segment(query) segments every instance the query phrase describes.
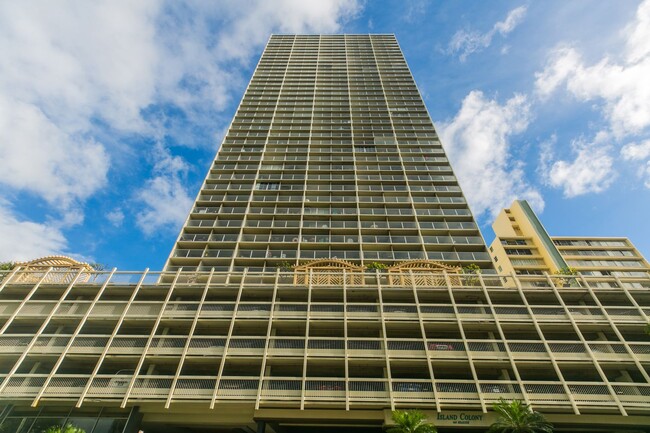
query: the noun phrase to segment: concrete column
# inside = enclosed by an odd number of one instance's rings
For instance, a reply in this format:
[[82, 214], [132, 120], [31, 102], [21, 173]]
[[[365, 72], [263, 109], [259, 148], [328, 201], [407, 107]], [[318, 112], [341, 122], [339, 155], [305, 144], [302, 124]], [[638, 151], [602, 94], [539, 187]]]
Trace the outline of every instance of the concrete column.
[[131, 410], [125, 426], [122, 433], [139, 433], [143, 416], [139, 411], [139, 406], [134, 406]]

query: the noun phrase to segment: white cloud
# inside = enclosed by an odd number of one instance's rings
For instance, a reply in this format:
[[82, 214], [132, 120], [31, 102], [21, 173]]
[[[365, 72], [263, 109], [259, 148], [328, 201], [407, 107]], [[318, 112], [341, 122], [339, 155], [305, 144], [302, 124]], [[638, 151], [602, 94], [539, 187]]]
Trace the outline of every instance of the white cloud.
[[[638, 6], [634, 20], [622, 32], [624, 43], [621, 54], [615, 58], [606, 56], [592, 64], [588, 64], [577, 49], [565, 44], [556, 47], [551, 53], [544, 69], [536, 74], [536, 92], [543, 99], [547, 99], [556, 91], [563, 88], [580, 101], [599, 101], [606, 126], [589, 143], [582, 139], [574, 140], [571, 147], [575, 156], [573, 161], [547, 161], [547, 182], [552, 186], [563, 189], [564, 195], [570, 197], [593, 192], [601, 192], [608, 188], [615, 176], [613, 151], [626, 137], [646, 135], [650, 126], [650, 41], [650, 0], [646, 0]], [[640, 163], [639, 171], [642, 177], [646, 175], [650, 161], [650, 141], [628, 143], [620, 149], [620, 156], [624, 159]], [[650, 175], [645, 185], [650, 186]]]
[[567, 90], [579, 99], [584, 101], [599, 100], [604, 103], [603, 111], [611, 129], [617, 137], [639, 133], [650, 125], [650, 50], [650, 0], [646, 0], [638, 8], [635, 21], [624, 30], [626, 40], [623, 58], [618, 61], [605, 57], [593, 65], [586, 65], [577, 49], [565, 45], [557, 47], [552, 53], [544, 70], [536, 75], [536, 87], [539, 94], [545, 98], [564, 84]]
[[123, 223], [125, 216], [123, 211], [119, 208], [107, 213], [106, 216], [107, 220], [115, 227], [121, 227]]
[[505, 21], [497, 22], [494, 26], [494, 31], [496, 31], [503, 35], [507, 34], [514, 30], [523, 20], [525, 16], [527, 8], [524, 6], [520, 6], [510, 11], [507, 16]]
[[490, 45], [493, 38], [497, 33], [505, 37], [517, 27], [523, 20], [526, 14], [527, 6], [520, 6], [510, 11], [504, 21], [500, 21], [495, 24], [491, 30], [485, 33], [474, 31], [459, 30], [453, 36], [448, 46], [448, 53], [453, 54], [459, 53], [460, 60], [463, 61], [471, 54], [482, 50]]
[[529, 103], [524, 95], [515, 95], [502, 106], [497, 101], [488, 99], [479, 91], [472, 91], [465, 98], [459, 111], [453, 119], [447, 122], [437, 122], [442, 142], [445, 147], [460, 183], [472, 209], [478, 216], [488, 211], [493, 217], [503, 208], [509, 206], [514, 199], [525, 199], [530, 201], [532, 206], [539, 211], [543, 210], [544, 202], [539, 192], [526, 181], [522, 162], [511, 159], [511, 137], [524, 131], [530, 122]]
[[66, 133], [35, 105], [18, 101], [13, 101], [0, 94], [0, 179], [0, 183], [17, 190], [23, 190], [38, 194], [55, 207], [67, 211], [79, 200], [83, 200], [105, 184], [109, 163], [109, 159], [104, 147], [91, 138], [75, 133]]
[[642, 160], [650, 157], [650, 140], [647, 140], [640, 143], [630, 143], [624, 146], [621, 150], [621, 155], [624, 159], [629, 160]]
[[184, 181], [189, 168], [188, 164], [180, 157], [171, 155], [168, 150], [158, 144], [153, 153], [155, 160], [153, 177], [147, 181], [145, 187], [136, 194], [135, 199], [144, 205], [144, 209], [136, 215], [136, 223], [146, 235], [151, 235], [158, 230], [178, 230], [186, 218], [193, 201], [189, 196], [184, 186]]
[[217, 50], [230, 58], [237, 58], [246, 60], [253, 52], [255, 48], [265, 43], [272, 32], [281, 33], [333, 33], [339, 31], [342, 23], [354, 16], [361, 10], [361, 2], [354, 0], [332, 0], [328, 1], [312, 0], [287, 0], [269, 1], [261, 0], [245, 3], [236, 0], [226, 1], [227, 6], [219, 10], [211, 4], [206, 4], [202, 11], [220, 16], [225, 24], [219, 35]]
[[615, 178], [613, 166], [614, 159], [609, 155], [609, 147], [605, 144], [609, 138], [608, 134], [600, 132], [591, 143], [581, 139], [572, 142], [571, 147], [576, 156], [572, 162], [560, 160], [549, 163], [546, 178], [547, 183], [554, 187], [562, 189], [565, 197], [573, 197], [584, 194], [601, 192], [608, 188]]
[[636, 14], [636, 21], [631, 24], [624, 30], [627, 35], [627, 51], [626, 53], [628, 62], [632, 63], [645, 59], [650, 53], [650, 1], [645, 0], [639, 7]]
[[0, 261], [26, 261], [45, 256], [63, 253], [67, 246], [66, 239], [56, 226], [49, 224], [21, 221], [13, 212], [8, 202], [0, 197]]
[[[0, 2], [0, 155], [0, 184], [15, 191], [33, 193], [48, 203], [50, 216], [61, 222], [60, 230], [83, 221], [83, 203], [109, 182], [111, 174], [111, 162], [132, 151], [121, 138], [135, 134], [156, 140], [172, 134], [180, 144], [196, 144], [195, 131], [220, 128], [215, 123], [215, 113], [227, 106], [242, 81], [239, 62], [249, 63], [271, 32], [336, 32], [344, 22], [360, 10], [362, 2], [355, 0], [310, 1], [292, 0], [242, 2], [235, 0], [212, 3], [144, 0], [135, 2], [127, 0], [80, 2], [71, 0], [53, 3], [45, 1]], [[140, 215], [141, 227], [155, 226], [180, 217], [153, 216], [150, 212], [159, 197], [178, 201], [182, 213], [187, 212], [186, 197], [177, 176], [165, 176], [155, 168], [142, 193], [146, 208]], [[162, 116], [143, 116], [143, 110], [170, 103], [198, 126], [177, 131], [175, 124]], [[44, 225], [18, 220], [14, 214], [10, 223], [40, 235]], [[63, 245], [62, 231], [52, 239]], [[111, 137], [113, 147], [100, 137]], [[161, 209], [162, 215], [168, 215], [171, 210]], [[213, 142], [204, 142], [205, 147], [213, 147]], [[42, 246], [48, 251], [54, 242]]]
[[405, 9], [402, 18], [405, 22], [412, 23], [420, 19], [425, 15], [428, 4], [427, 0], [409, 0], [404, 2]]
[[625, 160], [631, 161], [639, 163], [638, 172], [639, 177], [644, 180], [644, 186], [650, 189], [650, 140], [646, 140], [639, 143], [629, 143], [621, 148], [621, 157]]

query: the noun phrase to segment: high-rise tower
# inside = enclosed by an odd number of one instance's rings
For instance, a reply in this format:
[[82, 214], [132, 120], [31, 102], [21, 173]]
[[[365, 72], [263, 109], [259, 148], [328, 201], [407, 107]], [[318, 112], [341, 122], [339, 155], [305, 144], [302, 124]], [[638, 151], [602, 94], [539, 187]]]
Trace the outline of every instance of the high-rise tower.
[[273, 270], [280, 265], [296, 265], [319, 259], [336, 259], [364, 265], [376, 262], [386, 264], [417, 260], [440, 261], [456, 267], [473, 263], [482, 268], [492, 268], [485, 246], [394, 35], [311, 35], [307, 36], [271, 36], [232, 123], [167, 264], [166, 270]]

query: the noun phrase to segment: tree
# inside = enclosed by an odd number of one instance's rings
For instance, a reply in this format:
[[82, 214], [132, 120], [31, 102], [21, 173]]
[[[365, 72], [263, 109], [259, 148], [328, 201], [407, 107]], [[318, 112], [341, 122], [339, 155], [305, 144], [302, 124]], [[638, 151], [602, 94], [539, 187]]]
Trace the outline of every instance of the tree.
[[100, 263], [90, 263], [89, 266], [93, 268], [96, 271], [101, 272], [107, 270], [107, 265]]
[[392, 412], [392, 419], [396, 425], [387, 430], [387, 433], [436, 433], [437, 431], [434, 425], [428, 422], [426, 416], [421, 411], [415, 410], [401, 411], [397, 410]]
[[366, 265], [366, 269], [371, 271], [373, 270], [378, 271], [382, 271], [388, 268], [388, 266], [386, 264], [378, 262], [372, 262]]
[[84, 429], [74, 426], [71, 424], [66, 424], [65, 426], [61, 425], [54, 425], [43, 431], [43, 433], [86, 433]]
[[476, 285], [480, 281], [477, 275], [481, 273], [481, 268], [477, 265], [472, 263], [462, 268], [462, 273], [470, 276], [466, 277], [465, 276], [465, 280], [468, 285]]
[[[9, 270], [10, 271], [15, 267], [15, 263], [13, 262], [0, 262], [0, 283], [8, 273]], [[1, 272], [3, 271], [7, 271], [8, 272]]]
[[15, 263], [13, 262], [0, 262], [0, 271], [8, 271], [12, 270], [15, 266]]
[[288, 272], [292, 270], [293, 269], [293, 265], [288, 261], [281, 261], [276, 267], [280, 269], [280, 270], [284, 272]]
[[555, 284], [561, 286], [566, 286], [575, 281], [574, 276], [578, 275], [578, 271], [574, 268], [568, 266], [560, 269], [553, 274], [561, 277], [555, 279]]
[[509, 402], [500, 397], [498, 402], [494, 403], [493, 409], [499, 416], [498, 420], [490, 426], [488, 433], [553, 433], [553, 428], [552, 424], [546, 420], [544, 416], [538, 412], [534, 411], [526, 404], [520, 400], [514, 400]]

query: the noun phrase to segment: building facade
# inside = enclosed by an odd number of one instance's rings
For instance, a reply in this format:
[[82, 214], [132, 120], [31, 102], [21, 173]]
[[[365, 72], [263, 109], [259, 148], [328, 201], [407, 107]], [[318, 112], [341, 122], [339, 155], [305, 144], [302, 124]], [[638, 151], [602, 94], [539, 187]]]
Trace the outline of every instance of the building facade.
[[393, 35], [340, 36], [273, 36], [268, 43], [220, 149], [165, 268], [169, 270], [273, 271], [282, 264], [295, 265], [318, 259], [339, 259], [364, 266], [373, 262], [391, 263], [419, 260], [440, 261], [455, 265], [474, 263], [483, 268], [492, 268], [490, 258], [397, 42]]
[[0, 277], [0, 430], [36, 433], [48, 425], [70, 421], [93, 433], [257, 431], [261, 432], [382, 431], [394, 409], [421, 408], [442, 431], [483, 431], [495, 418], [490, 408], [499, 398], [524, 400], [552, 420], [560, 431], [647, 431], [650, 424], [650, 343], [644, 331], [650, 312], [649, 275], [576, 275], [560, 281], [546, 274], [497, 273], [450, 167], [397, 42], [393, 35], [271, 36], [229, 130], [163, 272], [97, 272], [61, 258], [25, 263]]
[[[498, 273], [514, 273], [518, 275], [538, 275], [559, 273], [569, 268], [586, 276], [645, 277], [650, 270], [650, 265], [629, 239], [618, 237], [558, 237], [549, 235], [527, 201], [517, 200], [507, 209], [501, 211], [492, 226], [496, 236], [489, 248]], [[647, 284], [644, 288], [650, 288]]]

